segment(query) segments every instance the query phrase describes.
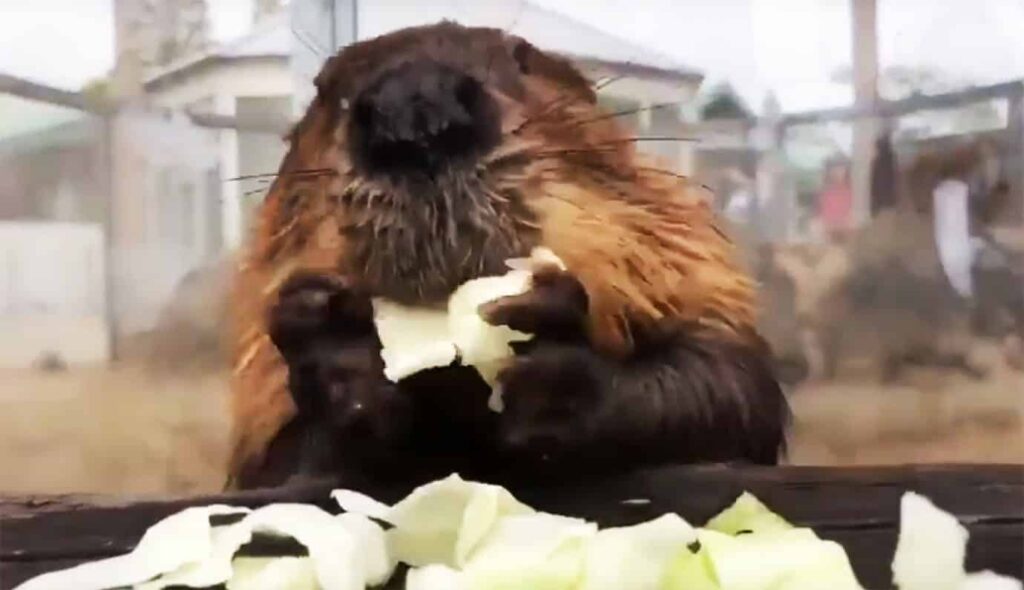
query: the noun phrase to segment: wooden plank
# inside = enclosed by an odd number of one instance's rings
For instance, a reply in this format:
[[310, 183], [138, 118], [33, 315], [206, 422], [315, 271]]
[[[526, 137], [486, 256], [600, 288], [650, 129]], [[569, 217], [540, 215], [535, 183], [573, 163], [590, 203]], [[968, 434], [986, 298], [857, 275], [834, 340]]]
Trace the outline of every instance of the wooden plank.
[[[574, 482], [554, 487], [514, 489], [514, 493], [524, 501], [540, 509], [592, 519], [604, 526], [633, 524], [672, 511], [698, 525], [730, 503], [744, 490], [750, 491], [795, 524], [814, 527], [823, 537], [843, 543], [862, 582], [869, 588], [888, 588], [891, 573], [889, 569], [898, 531], [899, 499], [905, 491], [918, 491], [958, 517], [971, 531], [968, 560], [968, 570], [988, 569], [1024, 578], [1024, 466], [1012, 465], [827, 468], [810, 467], [734, 468], [723, 466], [684, 467], [636, 472], [607, 481]], [[69, 497], [0, 500], [0, 527], [4, 536], [0, 548], [0, 588], [9, 588], [34, 572], [130, 551], [143, 532], [157, 520], [191, 505], [218, 503], [252, 506], [281, 501], [314, 503], [335, 511], [327, 493], [338, 484], [324, 480], [301, 486], [204, 497], [137, 500]], [[389, 503], [405, 495], [409, 490], [364, 490]], [[645, 504], [622, 502], [633, 499], [648, 500]]]

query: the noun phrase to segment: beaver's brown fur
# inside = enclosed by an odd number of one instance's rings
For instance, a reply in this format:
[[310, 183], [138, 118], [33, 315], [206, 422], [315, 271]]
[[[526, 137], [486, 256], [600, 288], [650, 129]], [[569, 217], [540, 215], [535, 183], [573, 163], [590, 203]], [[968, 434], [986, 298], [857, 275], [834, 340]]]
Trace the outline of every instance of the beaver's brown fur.
[[[652, 363], [651, 382], [607, 372], [608, 386], [634, 383], [632, 397], [656, 399], [647, 428], [690, 429], [655, 443], [673, 451], [666, 458], [775, 461], [782, 449], [786, 404], [766, 361], [768, 354], [755, 330], [754, 285], [735, 263], [733, 245], [720, 230], [700, 189], [643, 156], [614, 116], [598, 108], [593, 87], [569, 62], [544, 53], [504, 31], [443, 24], [400, 31], [350, 46], [328, 60], [316, 80], [317, 96], [289, 137], [290, 149], [265, 201], [238, 276], [234, 299], [237, 326], [233, 394], [234, 436], [233, 475], [267, 471], [267, 448], [296, 416], [296, 404], [289, 392], [289, 369], [269, 333], [282, 287], [299, 277], [322, 276], [360, 296], [381, 295], [412, 304], [436, 303], [469, 278], [506, 272], [504, 261], [541, 244], [557, 254], [584, 290], [585, 338], [589, 362], [628, 367], [640, 355], [667, 359]], [[425, 101], [419, 123], [402, 120], [406, 103], [392, 96], [405, 92]], [[361, 320], [348, 319], [322, 341], [333, 341]], [[439, 86], [459, 84], [448, 103]], [[432, 149], [409, 153], [425, 135]], [[637, 442], [634, 464], [649, 453]], [[310, 385], [310, 395], [321, 395], [328, 385]], [[466, 392], [456, 404], [479, 403]], [[447, 137], [446, 124], [464, 135]], [[291, 364], [293, 381], [298, 375], [298, 359]], [[471, 118], [464, 128], [455, 115]], [[691, 417], [674, 421], [674, 411]]]

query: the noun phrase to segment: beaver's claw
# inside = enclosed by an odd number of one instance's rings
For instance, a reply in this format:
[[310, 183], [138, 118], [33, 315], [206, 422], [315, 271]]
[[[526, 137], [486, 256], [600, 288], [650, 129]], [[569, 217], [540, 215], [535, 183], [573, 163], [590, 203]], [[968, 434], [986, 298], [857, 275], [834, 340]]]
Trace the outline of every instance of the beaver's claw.
[[585, 288], [575, 276], [554, 266], [548, 266], [534, 272], [531, 289], [520, 295], [503, 297], [480, 306], [479, 312], [486, 322], [495, 325], [503, 325], [518, 331], [534, 335], [536, 341], [578, 342], [586, 340], [588, 307], [589, 300]]
[[324, 337], [337, 338], [342, 336], [363, 337], [372, 329], [372, 306], [368, 298], [360, 297], [346, 286], [340, 278], [324, 274], [302, 273], [294, 276], [284, 283], [278, 293], [278, 302], [271, 308], [268, 320], [268, 332], [272, 341], [286, 359], [303, 354], [314, 341]]

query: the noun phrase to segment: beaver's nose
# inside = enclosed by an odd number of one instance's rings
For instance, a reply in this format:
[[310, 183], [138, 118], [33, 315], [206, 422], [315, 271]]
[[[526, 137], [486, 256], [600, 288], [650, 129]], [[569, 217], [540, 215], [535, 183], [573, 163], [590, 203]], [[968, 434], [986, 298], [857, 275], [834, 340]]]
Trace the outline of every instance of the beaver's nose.
[[387, 173], [417, 171], [432, 174], [446, 166], [470, 164], [500, 141], [500, 120], [497, 104], [477, 79], [446, 65], [430, 61], [415, 61], [402, 64], [386, 72], [357, 95], [353, 104], [349, 127], [350, 147], [355, 164], [368, 173]]

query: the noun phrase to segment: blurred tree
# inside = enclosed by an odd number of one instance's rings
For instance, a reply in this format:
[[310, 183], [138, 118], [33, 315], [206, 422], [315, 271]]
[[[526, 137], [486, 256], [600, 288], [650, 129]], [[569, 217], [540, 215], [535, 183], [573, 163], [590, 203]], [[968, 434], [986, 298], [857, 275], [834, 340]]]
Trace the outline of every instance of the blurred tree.
[[136, 52], [143, 68], [149, 69], [162, 66], [206, 49], [209, 43], [207, 0], [121, 0], [124, 7], [123, 19], [131, 29], [132, 40], [124, 49]]
[[750, 119], [754, 115], [730, 84], [726, 82], [717, 85], [711, 89], [704, 103], [701, 107], [699, 113], [701, 120], [744, 119]]
[[114, 90], [112, 77], [108, 75], [89, 80], [81, 87], [80, 92], [84, 99], [93, 105], [100, 106], [107, 104], [114, 97]]

